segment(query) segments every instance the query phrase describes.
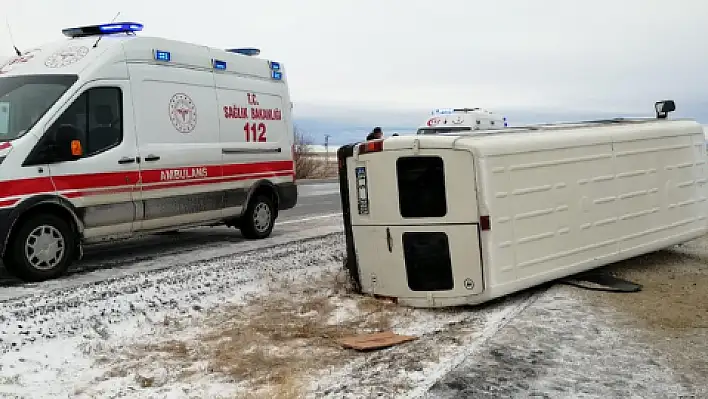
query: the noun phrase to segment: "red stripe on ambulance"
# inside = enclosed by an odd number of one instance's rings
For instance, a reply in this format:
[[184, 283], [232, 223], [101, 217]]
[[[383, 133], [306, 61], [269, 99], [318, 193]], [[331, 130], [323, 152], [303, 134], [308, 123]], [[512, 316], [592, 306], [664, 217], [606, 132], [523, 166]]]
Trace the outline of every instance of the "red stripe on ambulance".
[[[208, 184], [214, 184], [255, 179], [290, 176], [294, 175], [292, 160], [244, 164], [234, 164], [210, 166], [194, 166], [183, 168], [173, 168], [146, 170], [141, 172], [135, 171], [69, 175], [15, 180], [11, 181], [0, 182], [0, 192], [3, 198], [44, 193], [71, 191], [64, 195], [69, 199], [88, 195], [101, 195], [133, 191], [139, 189], [138, 181], [142, 175], [142, 190], [154, 190]], [[197, 169], [206, 169], [206, 177], [202, 174], [191, 174], [176, 171], [190, 170]], [[165, 175], [177, 178], [173, 180], [162, 180]], [[95, 189], [89, 192], [70, 192], [74, 190], [89, 190]]]

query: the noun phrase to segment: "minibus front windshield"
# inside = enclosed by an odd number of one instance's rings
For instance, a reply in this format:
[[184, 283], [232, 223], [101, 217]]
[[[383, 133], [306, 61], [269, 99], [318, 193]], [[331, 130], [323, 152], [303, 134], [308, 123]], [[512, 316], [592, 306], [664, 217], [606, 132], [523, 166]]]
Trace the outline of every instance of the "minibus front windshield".
[[0, 75], [0, 142], [13, 140], [19, 138], [32, 128], [36, 123], [47, 111], [79, 78], [75, 75], [34, 75], [4, 76]]

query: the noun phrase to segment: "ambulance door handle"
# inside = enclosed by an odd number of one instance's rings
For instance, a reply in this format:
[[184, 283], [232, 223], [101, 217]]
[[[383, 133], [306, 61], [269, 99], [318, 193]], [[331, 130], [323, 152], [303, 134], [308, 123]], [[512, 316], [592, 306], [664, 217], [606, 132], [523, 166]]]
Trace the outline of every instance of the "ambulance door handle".
[[120, 164], [125, 164], [132, 163], [136, 162], [136, 158], [123, 157], [117, 162]]
[[387, 226], [386, 230], [387, 242], [389, 252], [392, 252], [392, 239], [390, 231], [390, 230]]
[[143, 159], [146, 161], [156, 161], [160, 159], [160, 157], [153, 154], [149, 154]]

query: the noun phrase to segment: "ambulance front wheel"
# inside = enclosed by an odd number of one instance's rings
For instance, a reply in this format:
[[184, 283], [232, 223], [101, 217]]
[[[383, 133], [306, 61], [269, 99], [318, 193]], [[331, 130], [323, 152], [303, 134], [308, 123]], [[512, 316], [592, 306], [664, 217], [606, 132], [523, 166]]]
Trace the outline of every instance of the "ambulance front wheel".
[[261, 239], [270, 236], [274, 226], [276, 214], [273, 202], [269, 197], [262, 195], [257, 195], [249, 204], [245, 213], [240, 220], [240, 229], [243, 236], [248, 239]]
[[53, 279], [65, 274], [73, 259], [76, 246], [76, 238], [70, 225], [61, 218], [51, 214], [40, 214], [31, 217], [22, 223], [13, 235], [5, 254], [3, 261], [8, 272], [25, 281], [36, 282]]

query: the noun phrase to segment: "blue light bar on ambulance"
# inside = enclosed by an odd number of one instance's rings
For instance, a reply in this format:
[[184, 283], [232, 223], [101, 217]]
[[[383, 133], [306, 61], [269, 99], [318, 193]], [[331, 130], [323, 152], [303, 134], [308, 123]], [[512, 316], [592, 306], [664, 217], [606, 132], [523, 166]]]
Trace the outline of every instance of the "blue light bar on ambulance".
[[271, 75], [272, 79], [277, 80], [282, 80], [282, 72], [273, 70], [272, 72], [271, 70]]
[[226, 51], [228, 52], [240, 54], [250, 56], [258, 56], [260, 53], [260, 49], [254, 48], [237, 48], [233, 49], [227, 49]]
[[65, 36], [73, 38], [82, 37], [94, 36], [106, 34], [125, 33], [134, 33], [143, 30], [143, 24], [132, 22], [116, 22], [118, 23], [113, 23], [70, 28], [63, 29], [62, 32]]
[[214, 59], [212, 63], [214, 69], [221, 70], [226, 70], [226, 62]]
[[155, 60], [158, 61], [168, 62], [171, 61], [171, 56], [170, 52], [159, 50], [153, 50]]
[[269, 65], [271, 70], [280, 70], [280, 64], [279, 62], [269, 61]]

